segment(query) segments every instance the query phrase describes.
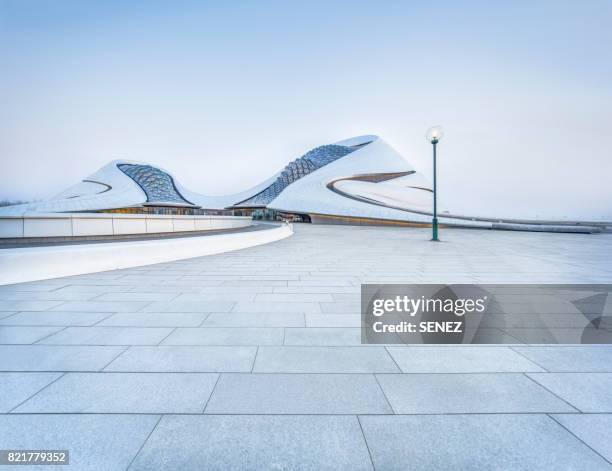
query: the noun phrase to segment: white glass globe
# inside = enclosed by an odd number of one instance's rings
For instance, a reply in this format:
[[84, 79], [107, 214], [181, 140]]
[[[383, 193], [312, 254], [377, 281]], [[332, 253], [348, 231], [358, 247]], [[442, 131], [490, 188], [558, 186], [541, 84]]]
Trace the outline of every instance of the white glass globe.
[[437, 142], [441, 140], [444, 134], [441, 126], [436, 125], [432, 127], [427, 131], [426, 138], [429, 142]]

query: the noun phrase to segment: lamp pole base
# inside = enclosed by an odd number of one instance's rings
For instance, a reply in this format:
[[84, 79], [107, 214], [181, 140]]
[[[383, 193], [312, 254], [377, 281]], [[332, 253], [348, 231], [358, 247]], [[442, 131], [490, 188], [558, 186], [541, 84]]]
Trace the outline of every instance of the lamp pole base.
[[431, 241], [438, 241], [439, 243], [438, 232], [438, 222], [437, 218], [433, 218], [432, 223], [432, 237]]

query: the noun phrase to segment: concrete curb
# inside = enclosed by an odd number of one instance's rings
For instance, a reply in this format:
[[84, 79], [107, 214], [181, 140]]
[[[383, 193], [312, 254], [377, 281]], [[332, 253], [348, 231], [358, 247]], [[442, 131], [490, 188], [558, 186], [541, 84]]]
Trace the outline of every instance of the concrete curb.
[[260, 245], [283, 239], [294, 234], [292, 225], [284, 224], [277, 227], [271, 226], [270, 229], [240, 233], [129, 242], [119, 242], [41, 247], [17, 248], [0, 250], [0, 285], [33, 281], [148, 265], [221, 253]]

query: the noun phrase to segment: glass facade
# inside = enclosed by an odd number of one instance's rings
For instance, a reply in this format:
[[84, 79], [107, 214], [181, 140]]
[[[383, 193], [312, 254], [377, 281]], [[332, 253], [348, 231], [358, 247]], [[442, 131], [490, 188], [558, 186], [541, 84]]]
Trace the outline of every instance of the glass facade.
[[177, 203], [181, 205], [193, 205], [180, 195], [175, 186], [172, 177], [159, 169], [149, 165], [119, 164], [118, 168], [136, 182], [140, 186], [147, 196], [147, 202], [156, 203]]
[[310, 223], [311, 219], [309, 215], [305, 214], [292, 213], [282, 212], [267, 208], [238, 208], [234, 209], [234, 216], [251, 216], [254, 220], [273, 221], [301, 222]]
[[143, 206], [141, 207], [131, 207], [111, 209], [96, 211], [92, 212], [108, 213], [131, 214], [146, 214], [169, 215], [184, 215], [188, 216], [193, 215], [216, 215], [229, 216], [236, 215], [233, 210], [208, 209], [193, 207], [153, 206]]
[[271, 202], [288, 186], [295, 181], [324, 166], [354, 151], [355, 148], [346, 146], [334, 145], [324, 145], [314, 149], [287, 165], [275, 181], [268, 187], [261, 192], [248, 199], [236, 204], [237, 207], [261, 207], [265, 206]]

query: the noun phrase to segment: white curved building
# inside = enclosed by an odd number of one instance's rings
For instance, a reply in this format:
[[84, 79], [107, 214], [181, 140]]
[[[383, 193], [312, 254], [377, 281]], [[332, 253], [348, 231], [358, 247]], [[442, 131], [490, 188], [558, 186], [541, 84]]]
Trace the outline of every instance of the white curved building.
[[[230, 210], [238, 214], [279, 214], [316, 223], [384, 224], [423, 225], [431, 222], [432, 192], [429, 181], [378, 136], [356, 137], [313, 149], [287, 165], [282, 171], [256, 186], [237, 194], [222, 196], [209, 196], [191, 191], [184, 187], [166, 170], [144, 163], [121, 160], [111, 162], [76, 185], [45, 201], [0, 208], [0, 216], [16, 216], [35, 213], [72, 212], [118, 212], [168, 214], [201, 214], [212, 211]], [[539, 230], [561, 230], [586, 232], [584, 224], [548, 221], [501, 220], [496, 218], [477, 218], [448, 214], [443, 211], [438, 215], [440, 224], [445, 225], [508, 229]]]

